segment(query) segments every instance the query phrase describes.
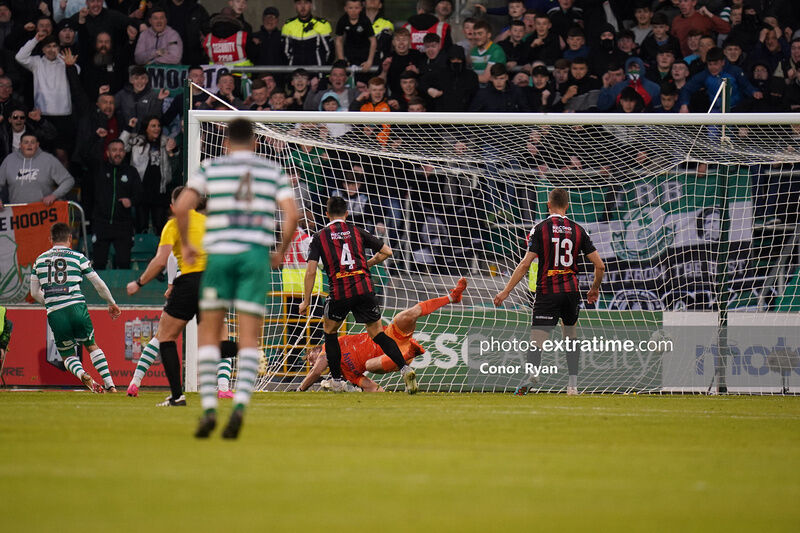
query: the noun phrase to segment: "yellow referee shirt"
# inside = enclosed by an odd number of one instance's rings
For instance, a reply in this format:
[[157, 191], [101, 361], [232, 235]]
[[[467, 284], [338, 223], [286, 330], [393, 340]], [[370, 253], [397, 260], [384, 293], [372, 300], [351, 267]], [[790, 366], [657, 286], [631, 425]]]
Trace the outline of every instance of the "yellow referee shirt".
[[181, 240], [175, 217], [167, 221], [162, 231], [159, 246], [168, 245], [172, 246], [172, 252], [177, 260], [180, 272], [185, 274], [204, 271], [207, 263], [207, 254], [202, 245], [205, 232], [205, 226], [206, 216], [194, 210], [190, 210], [189, 215], [189, 228], [188, 233], [189, 241], [198, 251], [198, 255], [194, 264], [190, 266], [184, 263], [181, 252]]

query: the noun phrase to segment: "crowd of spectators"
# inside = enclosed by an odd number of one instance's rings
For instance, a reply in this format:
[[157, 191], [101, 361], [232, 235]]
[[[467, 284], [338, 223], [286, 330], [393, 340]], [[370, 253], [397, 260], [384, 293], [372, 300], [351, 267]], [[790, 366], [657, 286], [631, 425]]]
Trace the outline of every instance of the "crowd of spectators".
[[[170, 191], [182, 182], [182, 99], [151, 85], [147, 65], [187, 65], [189, 79], [202, 86], [207, 82], [202, 65], [265, 66], [244, 91], [240, 75], [222, 74], [216, 82], [214, 95], [192, 88], [193, 107], [211, 109], [419, 112], [692, 112], [721, 111], [721, 101], [713, 99], [723, 79], [728, 81], [730, 110], [758, 112], [800, 110], [800, 1], [781, 0], [509, 0], [503, 6], [471, 4], [472, 15], [455, 24], [451, 0], [419, 0], [404, 22], [386, 20], [381, 0], [348, 0], [330, 21], [316, 14], [311, 0], [294, 0], [295, 12], [284, 17], [275, 6], [264, 6], [261, 21], [245, 20], [248, 0], [229, 0], [219, 13], [210, 14], [201, 0], [0, 0], [0, 185], [4, 202], [54, 201], [67, 198], [79, 201], [91, 224], [96, 265], [106, 266], [109, 243], [114, 245], [116, 267], [128, 268], [133, 231], [159, 233], [168, 216]], [[380, 195], [378, 189], [401, 189], [394, 180], [410, 171], [431, 182], [431, 167], [420, 166], [377, 178], [373, 162], [351, 161], [324, 180], [309, 170], [330, 154], [305, 146], [290, 146], [289, 156], [305, 198], [313, 206], [332, 191], [349, 197], [357, 215], [388, 235], [397, 234], [397, 218], [370, 215], [369, 198], [376, 195], [381, 213], [396, 213], [399, 208], [395, 195]], [[402, 143], [404, 129], [385, 126], [357, 129], [333, 122], [324, 128], [328, 136], [359, 135], [383, 147]], [[275, 65], [297, 67], [289, 74], [268, 69]], [[430, 199], [431, 190], [415, 193]]]

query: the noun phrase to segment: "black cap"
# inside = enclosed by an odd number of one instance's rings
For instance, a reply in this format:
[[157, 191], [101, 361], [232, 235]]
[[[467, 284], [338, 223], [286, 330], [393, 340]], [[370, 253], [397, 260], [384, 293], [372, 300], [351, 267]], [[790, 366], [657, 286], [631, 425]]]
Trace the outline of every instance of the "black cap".
[[417, 79], [418, 75], [414, 72], [410, 70], [405, 70], [399, 77], [399, 79], [403, 80], [404, 79]]
[[604, 23], [599, 29], [599, 34], [600, 34], [608, 32], [615, 34], [615, 30], [614, 26], [609, 23]]
[[263, 10], [262, 17], [269, 16], [267, 15], [272, 15], [276, 17], [279, 17], [279, 11], [276, 7], [272, 6], [268, 6], [270, 7], [267, 7]]
[[60, 32], [62, 29], [69, 28], [77, 32], [79, 29], [78, 23], [70, 19], [65, 18], [60, 21], [57, 26], [57, 32]]
[[550, 77], [550, 73], [546, 66], [542, 65], [538, 65], [532, 69], [532, 76], [543, 76]]

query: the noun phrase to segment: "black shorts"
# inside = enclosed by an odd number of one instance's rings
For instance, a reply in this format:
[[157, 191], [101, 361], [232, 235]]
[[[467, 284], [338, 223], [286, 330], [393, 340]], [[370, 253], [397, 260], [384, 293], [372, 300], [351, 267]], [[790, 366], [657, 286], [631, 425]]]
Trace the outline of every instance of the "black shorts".
[[188, 321], [198, 314], [199, 309], [198, 302], [200, 284], [202, 276], [202, 271], [179, 275], [174, 281], [172, 291], [163, 310], [171, 316], [179, 319]]
[[580, 293], [576, 292], [565, 292], [567, 293], [537, 294], [534, 302], [532, 324], [533, 327], [542, 326], [556, 326], [560, 318], [564, 325], [571, 326], [577, 323], [580, 306]]
[[324, 310], [324, 316], [329, 319], [337, 322], [341, 322], [345, 320], [349, 312], [352, 312], [357, 323], [372, 323], [381, 319], [381, 308], [374, 293], [368, 293], [368, 294], [357, 296], [351, 298], [339, 300], [334, 300], [329, 296], [326, 300]]

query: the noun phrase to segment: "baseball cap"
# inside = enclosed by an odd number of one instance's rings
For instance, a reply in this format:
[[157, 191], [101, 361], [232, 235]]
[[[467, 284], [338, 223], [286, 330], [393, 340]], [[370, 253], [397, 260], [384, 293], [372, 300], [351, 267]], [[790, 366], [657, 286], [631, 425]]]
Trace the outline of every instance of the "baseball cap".
[[532, 70], [532, 76], [545, 76], [549, 78], [550, 74], [546, 66], [542, 65], [541, 65], [534, 67]]
[[268, 6], [263, 10], [262, 17], [269, 16], [267, 15], [272, 15], [276, 17], [279, 17], [279, 11], [276, 7], [272, 6]]

